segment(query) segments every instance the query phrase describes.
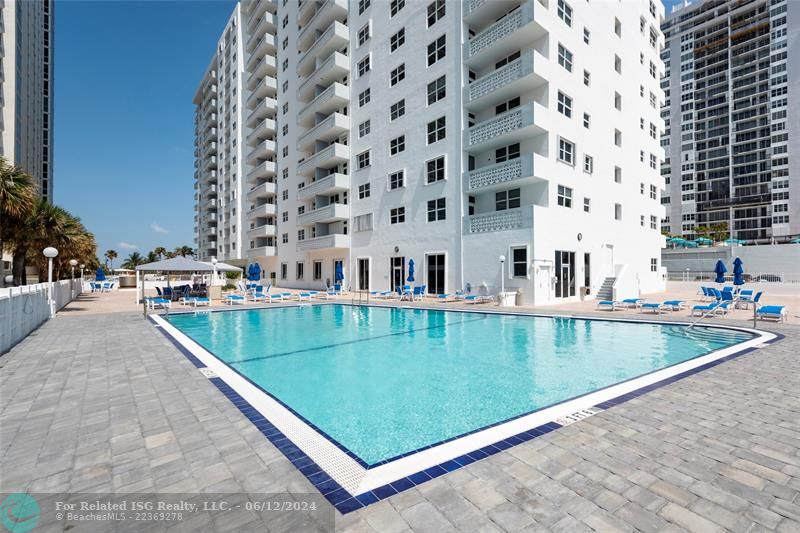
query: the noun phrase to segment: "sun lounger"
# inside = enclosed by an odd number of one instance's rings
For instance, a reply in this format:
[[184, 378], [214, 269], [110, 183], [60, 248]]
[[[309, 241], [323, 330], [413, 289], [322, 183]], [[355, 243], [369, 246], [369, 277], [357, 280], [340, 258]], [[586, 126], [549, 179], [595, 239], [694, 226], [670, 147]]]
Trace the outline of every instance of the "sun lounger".
[[597, 302], [596, 307], [598, 309], [604, 308], [608, 308], [612, 311], [615, 311], [618, 306], [621, 306], [621, 303], [616, 301], [610, 300], [601, 300]]
[[163, 308], [171, 308], [171, 301], [167, 299], [163, 298], [155, 297], [157, 298], [148, 298], [147, 301], [148, 306], [150, 309]]
[[712, 302], [712, 303], [701, 305], [696, 305], [692, 307], [692, 316], [698, 316], [712, 314], [727, 314], [730, 303], [728, 302]]
[[640, 312], [650, 311], [659, 314], [665, 309], [665, 304], [661, 303], [644, 302], [639, 305]]
[[223, 299], [223, 303], [233, 306], [235, 304], [245, 304], [246, 300], [244, 296], [237, 294], [228, 294]]
[[759, 319], [772, 319], [781, 322], [785, 321], [788, 313], [785, 306], [777, 305], [769, 305], [760, 307], [756, 310], [756, 314]]
[[295, 298], [299, 301], [309, 301], [311, 297], [310, 293], [306, 292], [296, 293]]
[[469, 295], [463, 298], [464, 302], [470, 304], [485, 303], [493, 300], [490, 296]]
[[622, 307], [631, 308], [638, 308], [644, 300], [640, 298], [627, 298], [629, 299], [624, 299], [620, 302]]
[[192, 301], [194, 307], [203, 306], [209, 306], [210, 304], [210, 299], [206, 297], [194, 297]]
[[193, 304], [194, 303], [195, 297], [187, 296], [185, 296], [180, 298], [180, 303], [184, 306], [188, 306]]
[[683, 310], [685, 306], [685, 301], [681, 300], [669, 300], [662, 303], [663, 307], [673, 311], [679, 310]]

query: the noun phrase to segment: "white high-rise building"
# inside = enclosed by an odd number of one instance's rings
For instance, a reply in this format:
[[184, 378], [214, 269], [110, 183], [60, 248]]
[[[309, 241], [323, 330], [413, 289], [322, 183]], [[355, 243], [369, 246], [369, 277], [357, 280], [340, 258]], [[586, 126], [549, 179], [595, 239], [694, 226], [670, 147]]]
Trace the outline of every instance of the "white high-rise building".
[[791, 104], [800, 79], [800, 4], [787, 0], [722, 1], [707, 0], [683, 6], [669, 14], [662, 27], [667, 42], [661, 55], [666, 65], [666, 76], [661, 83], [666, 95], [663, 113], [666, 128], [662, 143], [667, 153], [662, 172], [666, 180], [664, 229], [672, 234], [692, 238], [712, 227], [729, 232], [732, 237], [745, 240], [788, 240], [800, 233], [800, 144], [800, 113]]
[[53, 0], [0, 0], [0, 106], [2, 110], [0, 126], [0, 153], [10, 163], [18, 165], [35, 179], [40, 197], [52, 202], [53, 192], [52, 152], [53, 110]]
[[273, 283], [288, 287], [321, 288], [336, 281], [337, 266], [351, 290], [393, 290], [407, 281], [413, 258], [415, 285], [426, 285], [429, 293], [451, 293], [464, 288], [476, 294], [521, 289], [525, 303], [551, 303], [601, 295], [618, 297], [661, 290], [664, 282], [659, 259], [664, 240], [660, 233], [663, 150], [660, 146], [662, 92], [660, 87], [663, 8], [659, 2], [646, 0], [600, 3], [557, 0], [430, 1], [306, 0], [302, 2], [254, 0], [240, 8], [248, 19], [246, 40], [247, 104], [256, 114], [246, 122], [248, 145], [260, 151], [246, 160], [252, 190], [248, 196], [248, 260], [258, 260]]

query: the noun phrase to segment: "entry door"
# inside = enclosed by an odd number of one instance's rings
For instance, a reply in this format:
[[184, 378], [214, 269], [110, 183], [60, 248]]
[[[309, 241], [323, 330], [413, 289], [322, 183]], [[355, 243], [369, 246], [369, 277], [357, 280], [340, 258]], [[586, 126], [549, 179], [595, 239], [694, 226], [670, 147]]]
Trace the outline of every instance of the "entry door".
[[369, 290], [369, 272], [370, 258], [358, 258], [358, 289], [364, 291]]
[[556, 267], [556, 298], [566, 298], [575, 295], [575, 252], [561, 251], [555, 251]]
[[390, 278], [391, 282], [390, 291], [396, 291], [398, 286], [402, 287], [405, 283], [405, 257], [392, 257], [390, 260]]
[[443, 294], [445, 291], [445, 254], [427, 255], [427, 275], [426, 279], [427, 283], [427, 291], [431, 294]]
[[590, 253], [584, 253], [584, 285], [589, 291], [591, 288], [591, 275], [590, 268], [591, 262], [590, 257]]

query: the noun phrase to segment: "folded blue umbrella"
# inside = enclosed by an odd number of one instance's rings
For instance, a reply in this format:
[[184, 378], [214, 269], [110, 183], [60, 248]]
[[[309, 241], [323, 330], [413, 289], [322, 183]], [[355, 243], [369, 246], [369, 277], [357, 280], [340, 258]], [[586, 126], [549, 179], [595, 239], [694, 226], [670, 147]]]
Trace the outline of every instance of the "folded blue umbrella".
[[724, 264], [722, 260], [718, 260], [715, 266], [714, 271], [716, 274], [715, 283], [724, 283], [725, 281], [724, 274], [728, 271]]
[[733, 274], [734, 272], [733, 284], [737, 286], [743, 285], [745, 282], [743, 275], [744, 272], [742, 260], [737, 256], [734, 261], [734, 267]]

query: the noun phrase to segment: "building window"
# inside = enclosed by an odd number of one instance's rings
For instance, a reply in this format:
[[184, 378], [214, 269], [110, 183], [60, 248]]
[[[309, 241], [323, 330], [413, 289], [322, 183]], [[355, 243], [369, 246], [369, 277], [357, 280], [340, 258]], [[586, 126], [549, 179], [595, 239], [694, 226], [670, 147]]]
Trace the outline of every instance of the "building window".
[[442, 35], [427, 46], [427, 66], [431, 66], [439, 60], [444, 58], [446, 53], [446, 35]]
[[287, 179], [288, 177], [288, 168], [287, 170], [286, 168], [282, 170], [282, 179]]
[[557, 100], [558, 100], [557, 105], [558, 112], [564, 115], [570, 119], [572, 115], [572, 98], [560, 91], [558, 91]]
[[359, 77], [363, 76], [370, 71], [371, 67], [370, 55], [367, 55], [359, 61], [357, 65], [357, 69]]
[[440, 199], [430, 200], [427, 203], [427, 221], [430, 222], [438, 221], [442, 221], [446, 219], [446, 202], [445, 198], [438, 198]]
[[369, 134], [371, 130], [371, 120], [367, 120], [359, 124], [358, 128], [359, 134], [359, 138], [363, 137]]
[[446, 97], [446, 76], [443, 75], [427, 85], [427, 101], [428, 105], [431, 105]]
[[429, 184], [437, 182], [445, 179], [445, 156], [441, 156], [426, 162], [426, 183]]
[[391, 105], [390, 110], [390, 120], [393, 121], [401, 117], [405, 114], [405, 100], [401, 98], [401, 100]]
[[591, 118], [589, 114], [587, 113], [583, 113], [583, 124], [584, 128], [588, 129], [590, 128]]
[[405, 136], [403, 135], [390, 140], [390, 155], [394, 156], [401, 152], [405, 151]]
[[654, 185], [650, 185], [649, 190], [650, 199], [656, 200], [657, 198], [657, 187]]
[[649, 64], [649, 72], [651, 76], [655, 79], [658, 77], [657, 74], [657, 68], [654, 62], [650, 61]]
[[589, 71], [585, 70], [583, 72], [583, 82], [585, 86], [589, 87], [591, 84], [591, 74]]
[[617, 110], [621, 111], [622, 109], [622, 95], [615, 91], [614, 96], [614, 106]]
[[571, 208], [572, 206], [572, 189], [558, 184], [557, 191], [557, 204], [562, 207]]
[[446, 130], [445, 117], [443, 116], [427, 124], [427, 143], [432, 144], [441, 140], [445, 139], [446, 135]]
[[446, 0], [435, 0], [427, 5], [427, 27], [431, 27], [433, 25], [439, 20], [445, 16], [446, 10]]
[[297, 231], [297, 240], [300, 241], [301, 241], [305, 240], [305, 230], [303, 229]]
[[282, 150], [282, 155], [283, 157], [287, 157], [288, 155], [288, 146], [284, 146]]
[[563, 0], [558, 0], [557, 9], [558, 17], [564, 21], [568, 26], [572, 27], [572, 9], [570, 5]]
[[288, 112], [289, 106], [288, 102], [287, 102], [283, 104], [282, 109], [282, 114], [286, 114]]
[[393, 52], [397, 50], [401, 46], [405, 43], [405, 28], [401, 28], [400, 30], [390, 37], [390, 51]]
[[401, 188], [405, 186], [404, 174], [404, 170], [399, 170], [401, 171], [394, 172], [389, 175], [389, 190], [395, 190]]
[[520, 189], [518, 188], [502, 191], [495, 192], [495, 207], [497, 211], [506, 210], [508, 209], [519, 208], [521, 204], [520, 193]]
[[513, 144], [495, 149], [495, 162], [500, 163], [515, 159], [520, 157], [520, 143], [513, 143]]
[[615, 34], [619, 37], [621, 37], [622, 31], [622, 25], [619, 19], [615, 17], [614, 22], [614, 30]]
[[583, 202], [583, 208], [584, 212], [589, 213], [591, 210], [591, 202], [590, 198], [586, 197], [584, 197]]
[[622, 145], [622, 133], [620, 130], [616, 129], [614, 131], [614, 144], [619, 147], [623, 146]]
[[370, 149], [357, 155], [357, 165], [358, 169], [362, 169], [370, 165], [371, 153]]
[[574, 165], [574, 161], [575, 147], [574, 143], [562, 138], [559, 138], [559, 152], [558, 156], [559, 160], [570, 165]]
[[622, 183], [622, 171], [621, 167], [615, 166], [614, 169], [614, 179], [615, 183]]
[[399, 207], [397, 208], [392, 208], [390, 211], [390, 224], [399, 224], [405, 222], [405, 207]]
[[658, 268], [658, 259], [656, 258], [651, 258], [650, 261], [650, 268], [651, 272], [657, 272]]
[[391, 0], [390, 5], [390, 17], [394, 16], [401, 10], [405, 7], [405, 0]]
[[288, 200], [288, 189], [282, 191], [282, 200]]
[[288, 276], [288, 264], [286, 263], [281, 263], [280, 270], [281, 274], [281, 278], [282, 280], [286, 280]]
[[621, 58], [617, 55], [615, 53], [614, 60], [614, 68], [617, 73], [621, 74], [622, 66], [622, 62]]
[[283, 244], [287, 244], [289, 239], [288, 237], [288, 233], [283, 233], [282, 236], [282, 242]]
[[657, 158], [658, 157], [654, 154], [649, 154], [649, 164], [651, 169], [656, 169], [658, 165]]
[[355, 232], [368, 231], [373, 229], [372, 218], [372, 213], [368, 213], [366, 214], [353, 217], [353, 231]]
[[366, 9], [368, 9], [371, 3], [371, 0], [359, 0], [358, 7], [358, 11], [359, 15], [363, 14], [364, 13]]
[[282, 222], [288, 222], [288, 211], [284, 211], [282, 214]]
[[590, 30], [585, 27], [583, 29], [583, 39], [586, 45], [590, 44]]
[[322, 279], [322, 260], [314, 260], [312, 263], [312, 276], [313, 280], [318, 281]]
[[282, 128], [282, 136], [286, 136], [288, 133], [288, 124], [284, 124]]
[[572, 72], [573, 54], [565, 47], [560, 43], [558, 45], [558, 61], [559, 65], [566, 69], [568, 72]]
[[363, 45], [366, 41], [370, 39], [371, 35], [371, 27], [368, 21], [358, 32], [358, 42], [359, 46]]
[[593, 158], [590, 156], [585, 154], [584, 157], [584, 167], [583, 169], [585, 173], [592, 174], [593, 172]]
[[622, 205], [618, 203], [614, 203], [614, 219], [618, 221], [622, 221]]
[[359, 199], [364, 199], [370, 197], [371, 189], [370, 183], [366, 183], [358, 186], [358, 195]]
[[505, 112], [520, 106], [521, 100], [518, 96], [507, 101], [499, 103], [500, 104], [495, 105], [495, 114], [498, 115]]
[[654, 230], [658, 229], [657, 217], [652, 215], [650, 217], [650, 227], [653, 231]]
[[511, 247], [511, 257], [512, 277], [517, 278], [527, 278], [528, 274], [528, 261], [527, 259], [528, 251], [526, 246], [521, 246], [519, 247]]
[[362, 107], [371, 101], [371, 92], [370, 87], [360, 93], [358, 98], [359, 102], [359, 107]]
[[390, 86], [394, 86], [405, 78], [405, 64], [401, 64], [396, 68], [391, 71], [390, 76]]
[[302, 280], [304, 276], [304, 262], [300, 261], [299, 260], [296, 264], [296, 280]]

